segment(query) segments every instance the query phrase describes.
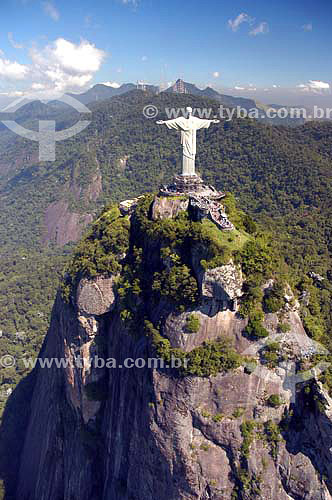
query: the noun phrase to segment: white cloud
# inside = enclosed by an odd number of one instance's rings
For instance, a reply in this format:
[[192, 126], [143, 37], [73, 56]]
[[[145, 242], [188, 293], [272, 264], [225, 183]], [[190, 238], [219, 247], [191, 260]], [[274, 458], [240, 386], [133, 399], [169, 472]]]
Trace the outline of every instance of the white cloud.
[[323, 93], [330, 90], [330, 84], [326, 82], [314, 80], [309, 80], [307, 83], [298, 85], [295, 87], [305, 92], [322, 93]]
[[303, 30], [307, 32], [311, 32], [313, 29], [313, 24], [311, 23], [307, 23], [309, 24], [304, 24], [302, 27]]
[[95, 45], [85, 40], [83, 40], [77, 45], [69, 41], [59, 37], [52, 46], [48, 46], [46, 50], [50, 60], [67, 70], [77, 73], [93, 73], [100, 69], [101, 64], [105, 56], [105, 52], [95, 47]]
[[1, 92], [0, 94], [1, 96], [12, 97], [20, 97], [24, 95], [24, 92], [22, 91], [9, 91], [7, 92]]
[[114, 88], [119, 88], [121, 85], [119, 83], [115, 82], [107, 81], [109, 82], [102, 82], [102, 85], [108, 86]]
[[31, 87], [33, 90], [38, 91], [43, 90], [45, 89], [45, 85], [40, 83], [33, 83]]
[[60, 15], [58, 10], [56, 8], [53, 3], [49, 1], [46, 1], [42, 3], [43, 9], [46, 15], [47, 15], [52, 19], [55, 21], [57, 21], [60, 19]]
[[82, 40], [78, 45], [62, 38], [60, 38], [40, 50], [34, 46], [30, 51], [30, 55], [33, 63], [34, 80], [45, 82], [54, 87], [58, 91], [72, 90], [84, 87], [91, 81], [95, 73], [99, 70], [106, 55], [105, 52], [86, 40]]
[[234, 90], [245, 90], [245, 88], [244, 87], [236, 86], [235, 85]]
[[241, 24], [245, 22], [252, 24], [254, 21], [253, 17], [252, 19], [248, 14], [242, 12], [233, 20], [228, 20], [228, 25], [234, 33], [235, 32], [236, 32]]
[[255, 36], [262, 34], [267, 34], [269, 31], [269, 26], [267, 22], [261, 22], [258, 26], [252, 29], [249, 33], [250, 35]]
[[69, 74], [59, 68], [50, 69], [46, 70], [45, 74], [48, 79], [50, 83], [54, 87], [56, 91], [62, 91], [64, 92], [69, 89], [78, 88], [82, 88], [86, 86], [92, 79], [94, 75], [87, 73], [88, 74], [75, 75]]
[[26, 66], [19, 63], [15, 61], [11, 61], [7, 59], [0, 58], [0, 76], [7, 79], [16, 80], [24, 80], [27, 76], [29, 72], [29, 68]]
[[[99, 70], [106, 55], [106, 53], [88, 41], [84, 40], [77, 44], [71, 42], [60, 37], [52, 43], [47, 45], [41, 49], [35, 46], [30, 49], [29, 54], [32, 62], [28, 65], [22, 64], [16, 61], [8, 60], [0, 49], [0, 78], [8, 80], [20, 81], [25, 80], [25, 88], [30, 84], [30, 90], [35, 91], [43, 91], [59, 93], [70, 91], [77, 91], [87, 86], [92, 80], [95, 73]], [[112, 85], [117, 85], [114, 81]]]
[[15, 41], [13, 37], [13, 33], [12, 32], [8, 32], [8, 39], [11, 45], [16, 49], [20, 49], [24, 48], [24, 45], [20, 44]]
[[310, 80], [309, 83], [310, 87], [315, 90], [325, 90], [330, 88], [330, 84], [325, 82], [320, 81]]
[[144, 55], [144, 57], [143, 55], [141, 59], [143, 62], [147, 61], [148, 57]]
[[220, 74], [218, 71], [214, 71], [216, 72], [213, 72], [213, 77], [215, 78], [219, 78]]

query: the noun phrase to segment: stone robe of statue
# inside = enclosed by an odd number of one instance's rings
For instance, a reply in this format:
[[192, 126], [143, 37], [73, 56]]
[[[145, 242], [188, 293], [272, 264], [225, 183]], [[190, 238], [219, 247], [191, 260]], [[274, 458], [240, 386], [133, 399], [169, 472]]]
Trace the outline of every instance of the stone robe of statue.
[[214, 120], [202, 119], [192, 116], [192, 109], [187, 107], [188, 118], [182, 117], [165, 121], [157, 121], [157, 124], [165, 124], [170, 129], [181, 130], [181, 142], [183, 149], [183, 164], [182, 175], [195, 175], [196, 136], [196, 131], [203, 128], [209, 128], [211, 123], [219, 123], [219, 120]]

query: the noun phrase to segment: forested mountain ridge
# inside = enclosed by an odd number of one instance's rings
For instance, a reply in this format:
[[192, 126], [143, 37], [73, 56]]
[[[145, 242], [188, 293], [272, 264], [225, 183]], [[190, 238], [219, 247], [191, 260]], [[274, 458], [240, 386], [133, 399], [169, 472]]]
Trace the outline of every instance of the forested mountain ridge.
[[[76, 187], [87, 186], [99, 168], [102, 176], [102, 192], [98, 202], [100, 206], [110, 199], [118, 199], [156, 188], [179, 169], [180, 161], [179, 141], [176, 133], [168, 133], [155, 125], [154, 120], [147, 120], [141, 112], [146, 104], [155, 104], [160, 110], [159, 118], [167, 118], [161, 111], [166, 107], [181, 108], [188, 104], [202, 108], [217, 108], [216, 102], [187, 95], [169, 94], [152, 95], [136, 90], [125, 95], [92, 105], [91, 125], [79, 135], [63, 143], [57, 143], [57, 162], [40, 164], [36, 159], [36, 145], [17, 138], [18, 143], [27, 148], [25, 153], [28, 158], [23, 167], [8, 180], [2, 190], [2, 212], [9, 220], [5, 207], [25, 196], [33, 200], [38, 191], [40, 207], [35, 210], [36, 218], [52, 202], [59, 200], [64, 193], [73, 206], [82, 208], [86, 201]], [[328, 143], [332, 127], [327, 123], [310, 123], [295, 129], [265, 126], [249, 119], [235, 119], [230, 122], [224, 121], [214, 129], [198, 134], [198, 148], [197, 164], [206, 178], [240, 194], [243, 183], [250, 183], [246, 190], [252, 193], [249, 208], [255, 211], [265, 210], [281, 212], [305, 204], [314, 204], [315, 193], [320, 192], [316, 205], [320, 204], [329, 184], [330, 173], [329, 163], [331, 155]], [[6, 161], [8, 165], [14, 166], [18, 160], [14, 151], [8, 151]], [[62, 121], [64, 125], [73, 121], [73, 114], [67, 113]], [[34, 230], [36, 236], [42, 237], [40, 224]], [[264, 183], [264, 189], [259, 193], [260, 186]], [[27, 227], [26, 219], [20, 223]], [[90, 212], [85, 205], [83, 212]], [[26, 242], [26, 233], [22, 237]]]
[[[158, 189], [159, 185], [168, 181], [174, 173], [181, 171], [181, 148], [179, 134], [161, 128], [143, 116], [144, 105], [153, 104], [159, 109], [158, 119], [166, 119], [165, 108], [182, 108], [187, 106], [218, 109], [219, 102], [186, 94], [156, 94], [135, 90], [125, 95], [91, 105], [90, 126], [76, 137], [56, 145], [57, 157], [55, 162], [39, 163], [36, 144], [12, 136], [9, 148], [0, 143], [1, 153], [0, 206], [2, 251], [1, 263], [4, 270], [2, 277], [3, 310], [0, 322], [9, 333], [0, 338], [1, 353], [15, 353], [17, 344], [16, 332], [22, 330], [26, 332], [24, 348], [26, 352], [35, 353], [44, 334], [48, 317], [41, 320], [38, 314], [48, 304], [49, 311], [54, 296], [63, 253], [54, 243], [65, 243], [69, 223], [71, 236], [78, 238], [87, 223], [110, 201], [118, 201]], [[296, 270], [299, 289], [311, 290], [311, 313], [323, 311], [326, 325], [318, 325], [317, 336], [324, 335], [331, 324], [331, 261], [332, 241], [331, 237], [332, 163], [331, 153], [332, 125], [328, 123], [313, 122], [297, 128], [273, 127], [247, 119], [234, 119], [197, 134], [198, 145], [197, 166], [205, 181], [236, 195], [240, 206], [269, 228], [287, 261]], [[46, 259], [51, 266], [47, 297], [41, 296], [38, 273], [44, 273]], [[28, 254], [37, 264], [30, 275], [26, 266], [17, 273], [13, 262]], [[3, 389], [7, 391], [18, 381], [16, 372], [2, 378]], [[312, 270], [326, 278], [318, 287], [307, 275]], [[72, 122], [76, 115], [69, 111], [61, 119], [64, 126]], [[25, 286], [16, 286], [14, 296], [11, 282], [21, 283], [23, 275]], [[28, 312], [33, 312], [33, 318], [27, 323]], [[54, 254], [56, 266], [51, 265]]]

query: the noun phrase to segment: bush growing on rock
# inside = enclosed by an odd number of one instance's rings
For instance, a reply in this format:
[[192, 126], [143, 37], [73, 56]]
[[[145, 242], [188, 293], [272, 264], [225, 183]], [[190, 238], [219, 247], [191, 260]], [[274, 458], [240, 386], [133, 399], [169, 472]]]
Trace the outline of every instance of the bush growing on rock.
[[267, 400], [268, 405], [274, 408], [276, 408], [280, 407], [283, 403], [283, 401], [279, 394], [273, 394], [269, 396]]
[[264, 308], [267, 312], [271, 313], [275, 313], [284, 307], [285, 303], [285, 284], [276, 280], [271, 289], [269, 290], [264, 298]]
[[121, 265], [119, 261], [127, 251], [129, 246], [129, 230], [130, 224], [127, 217], [121, 217], [118, 208], [111, 204], [101, 215], [94, 224], [91, 230], [83, 240], [77, 245], [76, 250], [70, 264], [67, 269], [65, 281], [62, 286], [63, 296], [67, 301], [81, 277], [93, 278], [98, 275], [109, 275], [118, 273], [121, 269]]
[[174, 266], [169, 270], [165, 270], [160, 273], [155, 273], [152, 287], [153, 291], [157, 292], [162, 296], [168, 297], [179, 305], [192, 305], [198, 300], [198, 288], [196, 280], [187, 266], [183, 264], [183, 265]]
[[245, 334], [250, 338], [254, 340], [255, 339], [264, 338], [268, 337], [269, 333], [262, 323], [262, 319], [260, 315], [257, 314], [250, 317], [248, 323], [247, 327], [245, 329]]
[[240, 307], [239, 312], [243, 317], [247, 317], [252, 315], [259, 308], [261, 308], [261, 304], [263, 299], [263, 292], [260, 286], [257, 286], [256, 283], [249, 282], [245, 282], [243, 288], [244, 294], [242, 298]]
[[267, 278], [272, 270], [271, 266], [272, 264], [272, 257], [266, 243], [263, 238], [257, 238], [248, 241], [237, 255], [237, 261], [241, 263], [242, 269], [246, 276], [248, 281], [255, 281], [257, 286], [261, 285], [266, 277]]
[[279, 361], [284, 357], [280, 355], [280, 344], [277, 342], [271, 342], [264, 348], [262, 356], [263, 357], [263, 361], [266, 362], [269, 367], [272, 368], [276, 367]]
[[197, 315], [193, 314], [189, 314], [191, 315], [187, 316], [186, 321], [185, 330], [189, 333], [196, 333], [199, 331], [200, 327], [200, 321]]
[[286, 333], [290, 331], [291, 330], [291, 326], [287, 323], [286, 323], [283, 322], [278, 324], [278, 331], [282, 333]]
[[238, 368], [243, 362], [243, 358], [236, 352], [227, 339], [221, 338], [214, 341], [207, 341], [195, 348], [190, 352], [186, 352], [181, 349], [171, 347], [170, 341], [167, 338], [163, 337], [150, 321], [145, 320], [145, 330], [146, 334], [150, 339], [153, 348], [158, 356], [164, 359], [166, 363], [170, 363], [173, 356], [181, 361], [181, 367], [178, 373], [183, 376], [198, 376], [205, 377], [214, 376], [222, 372], [226, 372], [230, 370]]
[[246, 459], [250, 458], [249, 457], [250, 446], [254, 438], [255, 422], [255, 421], [250, 420], [252, 421], [246, 421], [241, 424], [240, 428], [242, 437], [243, 437], [243, 441], [241, 447], [241, 456], [245, 458]]
[[270, 446], [271, 448], [270, 453], [271, 451], [271, 455], [275, 460], [277, 457], [278, 449], [278, 445], [281, 440], [280, 431], [279, 425], [275, 423], [271, 420], [268, 420], [264, 425], [264, 430], [265, 438], [267, 442]]

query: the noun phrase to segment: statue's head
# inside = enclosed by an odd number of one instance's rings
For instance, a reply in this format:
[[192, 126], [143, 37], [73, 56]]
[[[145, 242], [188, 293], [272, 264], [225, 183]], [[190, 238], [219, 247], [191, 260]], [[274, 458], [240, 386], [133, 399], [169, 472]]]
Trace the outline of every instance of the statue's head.
[[186, 110], [189, 115], [191, 115], [193, 110], [192, 109], [191, 107], [186, 107]]

